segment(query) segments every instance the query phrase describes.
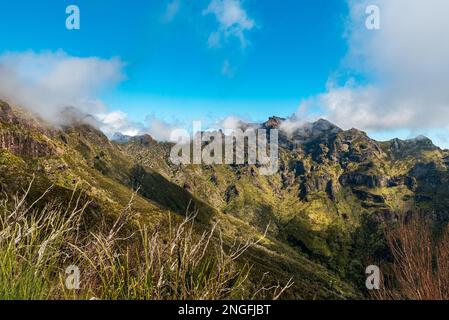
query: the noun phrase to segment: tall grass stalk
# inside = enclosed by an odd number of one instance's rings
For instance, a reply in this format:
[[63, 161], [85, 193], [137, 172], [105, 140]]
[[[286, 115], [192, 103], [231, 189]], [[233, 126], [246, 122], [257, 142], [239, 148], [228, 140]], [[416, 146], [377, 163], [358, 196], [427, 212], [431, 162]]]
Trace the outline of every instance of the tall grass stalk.
[[[291, 284], [266, 288], [250, 286], [249, 277], [252, 268], [240, 259], [250, 247], [259, 243], [250, 241], [226, 245], [216, 224], [201, 233], [195, 224], [195, 216], [186, 217], [183, 221], [174, 222], [170, 215], [156, 227], [151, 228], [135, 219], [132, 207], [133, 197], [112, 223], [102, 223], [93, 230], [80, 232], [80, 224], [89, 204], [80, 205], [80, 196], [73, 195], [66, 207], [56, 203], [42, 203], [49, 189], [35, 202], [29, 203], [28, 196], [33, 183], [21, 196], [9, 197], [5, 194], [0, 202], [0, 299], [144, 299], [148, 300], [225, 299], [251, 299], [263, 292], [265, 297], [267, 292], [277, 299]], [[70, 265], [76, 265], [80, 271], [80, 287], [77, 291], [66, 287], [66, 268]]]
[[[87, 205], [79, 206], [79, 198], [71, 211], [65, 210], [59, 205], [54, 203], [48, 203], [39, 208], [35, 206], [42, 200], [49, 189], [37, 200], [28, 205], [26, 200], [32, 185], [27, 189], [22, 196], [15, 195], [11, 200], [5, 193], [4, 199], [0, 201], [0, 299], [49, 299], [58, 294], [54, 284], [55, 275], [60, 272], [60, 263], [64, 258], [66, 244], [69, 236], [76, 233], [79, 220]], [[67, 208], [71, 207], [70, 203]]]

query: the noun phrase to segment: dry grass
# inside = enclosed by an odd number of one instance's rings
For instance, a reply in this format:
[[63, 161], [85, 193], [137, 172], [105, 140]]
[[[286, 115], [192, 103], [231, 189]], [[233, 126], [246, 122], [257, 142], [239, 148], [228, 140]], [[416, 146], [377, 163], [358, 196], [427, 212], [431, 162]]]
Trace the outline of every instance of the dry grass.
[[[6, 194], [0, 204], [0, 299], [145, 299], [149, 300], [224, 299], [247, 299], [263, 297], [277, 300], [292, 283], [283, 286], [263, 287], [263, 278], [257, 287], [249, 283], [250, 266], [240, 261], [247, 249], [258, 243], [249, 241], [226, 246], [216, 225], [202, 233], [198, 233], [195, 223], [195, 216], [186, 217], [183, 222], [173, 222], [170, 216], [156, 228], [151, 229], [135, 220], [132, 208], [133, 198], [112, 223], [104, 223], [91, 232], [80, 232], [80, 225], [88, 204], [80, 205], [80, 198], [72, 197], [66, 209], [59, 204], [49, 203], [37, 209], [45, 194], [35, 202], [26, 204], [30, 188], [21, 195], [9, 199]], [[80, 290], [70, 290], [65, 287], [65, 270], [71, 264], [80, 268]]]

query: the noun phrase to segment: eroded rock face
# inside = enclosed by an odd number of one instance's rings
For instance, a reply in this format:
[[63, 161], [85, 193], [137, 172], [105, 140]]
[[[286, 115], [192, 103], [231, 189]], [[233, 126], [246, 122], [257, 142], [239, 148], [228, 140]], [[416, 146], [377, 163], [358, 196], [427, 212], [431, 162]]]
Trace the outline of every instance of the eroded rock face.
[[57, 150], [53, 144], [45, 141], [44, 134], [47, 133], [51, 135], [52, 131], [39, 126], [39, 125], [36, 121], [22, 117], [17, 116], [15, 110], [8, 104], [6, 102], [0, 101], [0, 148], [5, 149], [17, 155], [28, 157], [37, 157], [54, 156], [58, 154]]
[[282, 118], [274, 116], [272, 117], [270, 117], [262, 126], [263, 128], [268, 129], [279, 129], [282, 122], [286, 120], [285, 118]]
[[415, 137], [417, 138], [406, 140], [394, 139], [389, 142], [389, 153], [393, 159], [403, 159], [407, 157], [412, 157], [418, 155], [424, 151], [434, 151], [440, 149], [435, 146], [431, 140], [426, 137], [422, 136]]
[[22, 109], [13, 108], [9, 104], [5, 102], [0, 100], [0, 123], [10, 126], [19, 126], [23, 129], [28, 129], [37, 131], [41, 133], [46, 133], [51, 134], [55, 132], [55, 130], [53, 130], [49, 127], [47, 128], [43, 125], [43, 121], [38, 119], [36, 116], [29, 113]]
[[7, 103], [0, 100], [0, 121], [10, 124], [17, 124], [18, 122], [17, 117], [15, 117], [11, 108]]
[[339, 190], [339, 185], [336, 183], [331, 175], [325, 173], [321, 175], [314, 175], [302, 176], [299, 180], [300, 185], [299, 190], [299, 197], [304, 200], [310, 193], [317, 192], [324, 192], [328, 195], [329, 199], [334, 200], [336, 194]]
[[336, 194], [338, 193], [339, 189], [339, 185], [332, 180], [329, 180], [326, 187], [326, 190], [325, 190], [330, 200], [335, 201]]
[[449, 192], [449, 177], [447, 169], [444, 166], [442, 167], [433, 161], [428, 163], [418, 163], [410, 170], [409, 174], [416, 182], [416, 191], [428, 193], [432, 194], [445, 193]]
[[304, 175], [306, 172], [305, 165], [304, 167], [304, 162], [299, 160], [291, 160], [288, 165], [288, 170], [294, 172], [294, 176], [297, 177]]
[[361, 200], [365, 202], [370, 202], [376, 204], [383, 204], [386, 202], [385, 201], [384, 197], [379, 195], [373, 194], [369, 192], [357, 189], [353, 189], [353, 193]]
[[11, 131], [7, 132], [0, 132], [0, 148], [8, 150], [15, 154], [28, 157], [40, 157], [53, 156], [57, 155], [56, 149], [49, 144], [41, 142], [34, 140], [31, 136], [18, 132]]
[[339, 182], [344, 186], [365, 186], [369, 188], [380, 188], [388, 186], [388, 179], [385, 177], [373, 175], [369, 175], [362, 173], [356, 173], [350, 172], [352, 173], [347, 173], [343, 175], [339, 178]]
[[351, 162], [360, 163], [371, 161], [374, 159], [385, 159], [387, 156], [378, 144], [378, 143], [368, 137], [365, 132], [356, 129], [352, 129], [347, 131], [343, 131], [338, 134], [334, 142], [332, 150], [333, 150], [333, 157], [343, 165]]
[[388, 182], [387, 187], [392, 188], [390, 187], [406, 186], [412, 191], [416, 191], [417, 185], [417, 183], [416, 178], [407, 176], [402, 176], [398, 177], [395, 177], [388, 179]]

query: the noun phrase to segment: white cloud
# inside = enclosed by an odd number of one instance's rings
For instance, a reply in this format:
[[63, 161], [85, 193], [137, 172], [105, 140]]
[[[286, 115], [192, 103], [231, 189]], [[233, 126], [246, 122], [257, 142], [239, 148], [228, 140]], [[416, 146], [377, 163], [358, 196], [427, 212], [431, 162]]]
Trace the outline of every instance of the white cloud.
[[223, 63], [221, 72], [222, 74], [223, 75], [229, 78], [233, 78], [235, 75], [236, 70], [235, 67], [231, 66], [229, 60], [225, 60]]
[[129, 136], [134, 136], [148, 134], [158, 141], [170, 141], [172, 131], [179, 129], [185, 129], [183, 125], [179, 121], [175, 120], [171, 122], [166, 121], [153, 114], [146, 117], [143, 123], [131, 120], [125, 112], [118, 110], [110, 112], [97, 114], [96, 117], [99, 123], [99, 128], [109, 137], [113, 137], [117, 132]]
[[235, 37], [239, 40], [242, 47], [243, 48], [248, 45], [248, 41], [245, 36], [245, 32], [251, 30], [255, 27], [255, 23], [253, 19], [251, 19], [243, 8], [241, 0], [212, 0], [209, 5], [208, 8], [203, 11], [203, 15], [213, 14], [215, 17], [219, 25], [218, 30], [210, 34], [208, 42], [210, 47], [219, 47], [223, 41], [231, 37]]
[[151, 135], [155, 139], [159, 141], [170, 141], [171, 133], [175, 130], [180, 129], [184, 129], [177, 120], [170, 123], [159, 118], [153, 115], [146, 117], [145, 124], [145, 132]]
[[281, 123], [280, 128], [283, 131], [288, 135], [292, 135], [298, 128], [303, 128], [306, 124], [311, 122], [316, 119], [307, 114], [310, 106], [311, 100], [307, 100], [302, 102], [294, 115]]
[[100, 122], [100, 128], [107, 136], [112, 137], [116, 133], [121, 133], [128, 136], [134, 136], [139, 135], [145, 132], [143, 125], [139, 123], [131, 121], [127, 115], [127, 114], [121, 111], [114, 111], [112, 112], [95, 115]]
[[0, 98], [5, 99], [22, 106], [39, 115], [46, 120], [55, 123], [59, 123], [59, 117], [62, 111], [69, 106], [77, 108], [81, 112], [92, 114], [104, 112], [106, 107], [97, 97], [106, 89], [115, 85], [124, 78], [123, 71], [123, 63], [117, 58], [107, 60], [94, 57], [86, 58], [72, 57], [61, 51], [36, 53], [31, 51], [23, 53], [7, 53], [0, 55]]
[[211, 48], [217, 48], [221, 46], [221, 33], [219, 32], [213, 32], [209, 35], [208, 40], [208, 46]]
[[169, 122], [162, 119], [153, 114], [146, 117], [143, 123], [131, 120], [125, 112], [118, 110], [106, 113], [97, 114], [96, 117], [100, 123], [99, 127], [108, 137], [112, 137], [114, 134], [119, 133], [129, 136], [134, 136], [148, 134], [158, 141], [170, 141], [172, 131], [179, 129], [186, 129], [179, 121], [175, 120]]
[[218, 121], [217, 126], [218, 124], [218, 129], [229, 130], [233, 130], [238, 129], [242, 127], [242, 124], [246, 123], [247, 121], [235, 116], [226, 116], [228, 117], [222, 119]]
[[[397, 129], [418, 130], [441, 128], [449, 128], [449, 43], [448, 39], [449, 23], [447, 16], [449, 5], [448, 0], [366, 0], [360, 1], [348, 0], [350, 11], [347, 34], [349, 53], [343, 63], [344, 67], [363, 77], [363, 82], [349, 80], [346, 84], [338, 85], [331, 81], [326, 92], [313, 98], [311, 102], [322, 108], [328, 119], [345, 128], [353, 127], [376, 131]], [[369, 30], [365, 29], [366, 7], [373, 4], [380, 7], [381, 30]]]
[[[83, 58], [70, 56], [61, 51], [37, 53], [33, 52], [17, 53], [6, 53], [0, 56], [0, 98], [19, 105], [36, 114], [53, 124], [58, 125], [66, 123], [66, 116], [74, 117], [78, 120], [89, 121], [90, 124], [97, 126], [107, 135], [111, 137], [118, 132], [127, 135], [132, 136], [148, 133], [158, 140], [168, 141], [171, 131], [176, 128], [177, 123], [170, 124], [154, 116], [149, 116], [144, 123], [132, 121], [125, 112], [118, 110], [109, 112], [107, 107], [99, 98], [104, 89], [111, 88], [124, 78], [123, 69], [124, 64], [117, 58], [107, 60], [95, 57]], [[94, 117], [85, 117], [89, 115]]]
[[181, 3], [180, 0], [175, 0], [171, 1], [167, 4], [165, 12], [162, 19], [163, 22], [168, 23], [174, 20], [174, 19], [179, 12]]

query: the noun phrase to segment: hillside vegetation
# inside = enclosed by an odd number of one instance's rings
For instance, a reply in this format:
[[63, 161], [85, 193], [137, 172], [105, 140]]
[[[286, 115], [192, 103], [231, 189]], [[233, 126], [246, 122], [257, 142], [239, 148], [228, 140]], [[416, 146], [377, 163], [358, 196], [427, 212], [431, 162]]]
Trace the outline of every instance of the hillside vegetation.
[[[53, 236], [43, 231], [31, 243], [18, 241], [16, 250], [8, 249], [17, 235], [17, 229], [7, 238], [1, 238], [2, 266], [22, 265], [8, 278], [9, 268], [2, 271], [5, 286], [0, 293], [11, 298], [69, 298], [73, 293], [54, 289], [62, 287], [59, 276], [64, 266], [78, 263], [86, 267], [89, 283], [81, 284], [83, 297], [114, 298], [218, 298], [262, 296], [273, 299], [286, 285], [281, 297], [288, 299], [348, 299], [365, 297], [367, 293], [363, 287], [366, 267], [374, 260], [384, 258], [387, 250], [381, 226], [383, 221], [395, 221], [399, 212], [420, 209], [442, 225], [447, 222], [449, 185], [448, 180], [449, 152], [439, 149], [423, 136], [413, 140], [373, 141], [364, 132], [354, 129], [345, 131], [324, 120], [305, 125], [289, 135], [280, 131], [280, 170], [273, 176], [259, 176], [257, 165], [174, 165], [169, 161], [170, 144], [157, 142], [148, 135], [111, 141], [90, 123], [89, 117], [72, 116], [67, 126], [53, 127], [16, 107], [0, 101], [0, 182], [3, 202], [1, 231], [25, 227], [19, 222], [15, 228], [8, 217], [15, 210], [11, 202], [15, 195], [21, 197], [33, 180], [22, 207], [32, 206], [33, 215], [26, 214], [22, 223], [30, 225], [34, 219], [43, 224], [52, 219], [65, 230]], [[173, 237], [192, 242], [177, 245], [194, 247], [196, 242], [209, 249], [192, 265], [181, 266], [183, 271], [189, 270], [189, 285], [166, 268], [174, 263], [168, 258], [167, 265], [149, 266], [146, 257], [158, 253], [145, 251], [145, 242], [149, 241], [165, 243]], [[37, 265], [23, 265], [19, 258], [23, 249], [35, 259], [46, 236], [55, 242], [42, 271], [36, 272]], [[6, 291], [20, 278], [19, 274], [29, 274], [30, 288], [42, 286], [42, 291], [23, 291], [19, 282], [15, 291]], [[280, 127], [283, 119], [273, 117], [260, 126], [268, 130]], [[108, 245], [109, 231], [120, 239], [116, 255]], [[182, 229], [186, 213], [196, 217], [192, 228]], [[232, 260], [232, 248], [240, 250], [236, 243], [244, 244], [245, 250]], [[124, 214], [126, 221], [117, 234], [113, 231]], [[156, 290], [160, 276], [169, 288]], [[170, 225], [180, 227], [182, 236], [174, 234]], [[216, 281], [217, 271], [225, 276], [226, 281]], [[226, 285], [212, 288], [212, 282]], [[115, 288], [100, 292], [95, 288]], [[204, 235], [212, 236], [205, 243]], [[45, 268], [51, 264], [57, 269]], [[105, 270], [97, 274], [92, 270]], [[269, 292], [259, 288], [272, 288]], [[42, 221], [36, 216], [46, 216]], [[76, 218], [69, 218], [74, 211]]]

